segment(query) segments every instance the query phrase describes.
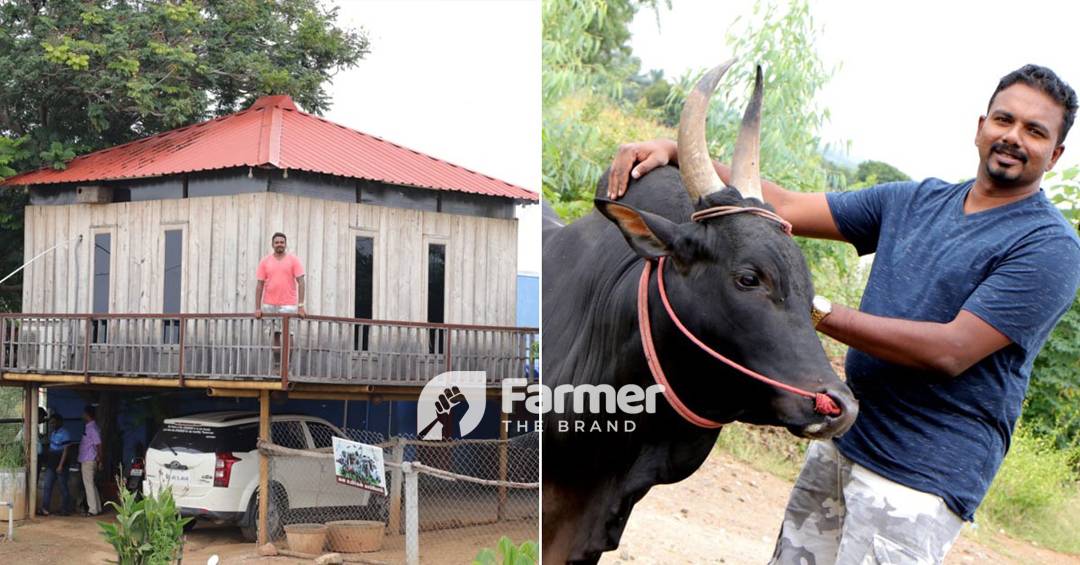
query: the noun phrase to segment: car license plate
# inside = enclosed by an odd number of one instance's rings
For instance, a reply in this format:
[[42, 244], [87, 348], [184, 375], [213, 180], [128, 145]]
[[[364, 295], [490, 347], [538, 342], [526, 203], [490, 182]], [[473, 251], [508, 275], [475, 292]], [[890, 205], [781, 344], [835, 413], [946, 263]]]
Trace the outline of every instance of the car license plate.
[[143, 475], [143, 470], [141, 469], [131, 469], [130, 474], [131, 477], [142, 477]]
[[190, 473], [186, 470], [171, 470], [167, 472], [165, 479], [167, 483], [174, 485], [187, 485], [190, 481]]

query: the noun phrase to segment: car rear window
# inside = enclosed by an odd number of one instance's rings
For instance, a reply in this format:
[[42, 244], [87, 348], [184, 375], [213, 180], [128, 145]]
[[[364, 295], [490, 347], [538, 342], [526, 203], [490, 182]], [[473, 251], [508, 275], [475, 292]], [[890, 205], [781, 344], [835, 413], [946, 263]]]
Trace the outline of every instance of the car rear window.
[[225, 427], [211, 427], [188, 423], [168, 423], [154, 437], [149, 447], [153, 449], [208, 453], [224, 451], [243, 452], [255, 450], [259, 427], [254, 423]]

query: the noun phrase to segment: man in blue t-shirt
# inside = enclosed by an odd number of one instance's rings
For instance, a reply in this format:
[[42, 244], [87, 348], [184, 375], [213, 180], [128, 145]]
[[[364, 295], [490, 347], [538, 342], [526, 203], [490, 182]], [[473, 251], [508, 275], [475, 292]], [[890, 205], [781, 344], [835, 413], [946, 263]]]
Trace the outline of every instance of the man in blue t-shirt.
[[68, 486], [68, 468], [71, 461], [69, 455], [71, 444], [71, 435], [63, 426], [63, 417], [57, 413], [53, 413], [48, 420], [48, 425], [50, 432], [48, 438], [48, 448], [43, 459], [43, 463], [45, 471], [44, 476], [43, 494], [40, 507], [36, 512], [43, 516], [49, 516], [51, 507], [53, 487], [58, 484], [60, 488], [60, 514], [67, 515], [71, 513], [73, 503], [70, 494]]
[[[976, 130], [979, 164], [974, 180], [953, 184], [936, 179], [886, 184], [848, 193], [797, 193], [763, 181], [764, 199], [792, 224], [795, 234], [851, 242], [861, 254], [876, 253], [871, 273], [858, 311], [815, 296], [812, 315], [818, 330], [850, 346], [846, 364], [847, 381], [861, 403], [855, 426], [834, 441], [812, 443], [790, 499], [772, 563], [818, 563], [941, 562], [965, 522], [971, 520], [1002, 461], [1021, 408], [1035, 358], [1053, 328], [1075, 299], [1080, 281], [1080, 237], [1039, 188], [1043, 175], [1056, 164], [1077, 109], [1076, 93], [1047, 68], [1029, 65], [1002, 77]], [[616, 198], [625, 192], [628, 169], [634, 178], [676, 159], [675, 142], [660, 140], [621, 147], [610, 172], [609, 196]], [[718, 163], [714, 166], [726, 183], [731, 171]]]

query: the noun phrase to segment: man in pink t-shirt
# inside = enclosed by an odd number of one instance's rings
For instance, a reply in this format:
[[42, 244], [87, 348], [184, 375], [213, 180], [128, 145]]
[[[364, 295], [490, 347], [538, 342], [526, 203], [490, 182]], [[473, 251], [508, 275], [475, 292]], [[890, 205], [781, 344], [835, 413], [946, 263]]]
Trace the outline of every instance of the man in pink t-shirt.
[[300, 260], [294, 255], [286, 253], [287, 237], [279, 232], [273, 235], [272, 240], [273, 253], [263, 258], [258, 265], [256, 275], [257, 280], [256, 293], [256, 318], [261, 318], [263, 314], [299, 314], [300, 318], [306, 316], [304, 300], [305, 296], [304, 269]]

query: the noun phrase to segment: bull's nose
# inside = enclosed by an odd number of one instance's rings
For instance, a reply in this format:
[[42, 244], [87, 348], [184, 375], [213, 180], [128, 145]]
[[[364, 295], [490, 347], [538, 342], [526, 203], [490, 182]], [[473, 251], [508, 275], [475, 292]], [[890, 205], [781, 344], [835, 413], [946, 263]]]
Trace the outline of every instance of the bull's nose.
[[857, 417], [859, 408], [859, 404], [850, 391], [846, 386], [841, 389], [829, 389], [824, 391], [834, 401], [841, 411], [839, 415], [827, 419], [829, 423], [828, 426], [833, 435], [840, 435], [847, 431], [854, 423]]
[[840, 414], [833, 416], [826, 416], [823, 421], [807, 425], [793, 432], [800, 436], [816, 439], [827, 439], [841, 435], [847, 431], [854, 423], [858, 413], [858, 403], [849, 390], [843, 389], [829, 389], [822, 391], [830, 397], [840, 410]]

